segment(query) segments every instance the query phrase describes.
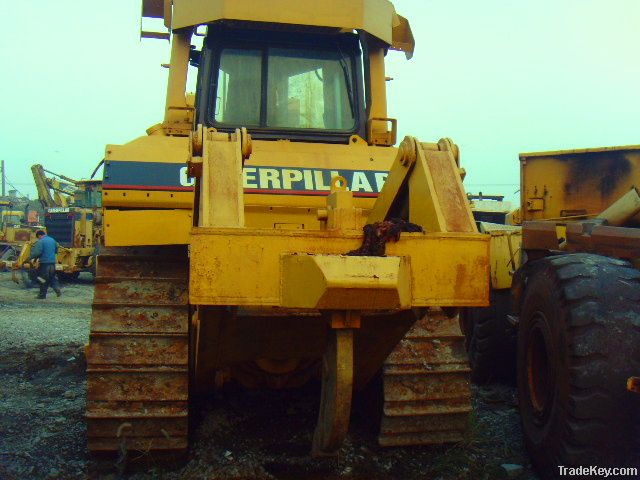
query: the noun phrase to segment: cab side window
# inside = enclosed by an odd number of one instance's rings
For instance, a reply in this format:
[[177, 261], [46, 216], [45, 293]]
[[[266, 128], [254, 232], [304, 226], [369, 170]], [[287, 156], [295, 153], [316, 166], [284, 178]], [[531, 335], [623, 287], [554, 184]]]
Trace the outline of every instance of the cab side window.
[[262, 52], [258, 50], [250, 50], [227, 48], [222, 50], [220, 57], [220, 66], [218, 74], [216, 97], [216, 108], [214, 118], [217, 123], [252, 126], [260, 126], [261, 93], [262, 85]]

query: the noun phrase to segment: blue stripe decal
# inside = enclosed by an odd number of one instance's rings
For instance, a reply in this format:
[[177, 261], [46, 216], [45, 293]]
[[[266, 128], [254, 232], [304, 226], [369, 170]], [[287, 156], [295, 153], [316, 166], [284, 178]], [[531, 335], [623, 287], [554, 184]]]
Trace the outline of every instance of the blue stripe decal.
[[[245, 165], [243, 173], [243, 182], [246, 193], [273, 194], [323, 195], [329, 193], [331, 179], [339, 175], [346, 179], [348, 188], [356, 196], [375, 197], [380, 191], [389, 173], [385, 171], [307, 168], [299, 167], [260, 166]], [[150, 162], [106, 161], [103, 188], [110, 189], [187, 190], [192, 190], [194, 180], [187, 177], [187, 168], [185, 164]]]

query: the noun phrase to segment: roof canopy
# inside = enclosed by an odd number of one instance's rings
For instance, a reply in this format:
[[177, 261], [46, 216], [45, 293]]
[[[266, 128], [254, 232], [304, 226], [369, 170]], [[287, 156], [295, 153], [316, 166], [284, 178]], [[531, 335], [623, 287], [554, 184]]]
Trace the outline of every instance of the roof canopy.
[[231, 20], [335, 28], [348, 31], [353, 30], [365, 31], [386, 43], [393, 49], [404, 51], [410, 59], [414, 49], [414, 40], [408, 20], [397, 14], [391, 2], [387, 0], [248, 0], [142, 0], [142, 17], [163, 18], [168, 29], [177, 30], [223, 20]]

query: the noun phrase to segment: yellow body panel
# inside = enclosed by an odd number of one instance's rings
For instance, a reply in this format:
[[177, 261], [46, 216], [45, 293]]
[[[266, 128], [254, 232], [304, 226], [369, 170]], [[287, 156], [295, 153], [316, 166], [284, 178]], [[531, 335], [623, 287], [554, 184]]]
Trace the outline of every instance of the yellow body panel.
[[[106, 246], [192, 244], [191, 303], [208, 305], [292, 306], [295, 302], [281, 298], [281, 254], [340, 255], [357, 248], [362, 237], [361, 230], [398, 152], [396, 148], [370, 146], [359, 142], [350, 145], [318, 144], [283, 141], [252, 141], [252, 155], [245, 161], [242, 178], [228, 181], [241, 182], [244, 189], [244, 218], [237, 226], [246, 226], [247, 230], [195, 229], [190, 237], [193, 221], [192, 208], [179, 208], [194, 196], [192, 191], [170, 192], [152, 190], [129, 190], [111, 189], [106, 174], [104, 190], [104, 233]], [[466, 306], [486, 304], [486, 289], [489, 277], [488, 240], [471, 233], [466, 236], [403, 235], [403, 242], [388, 245], [388, 256], [411, 257], [408, 268], [411, 273], [410, 287], [398, 279], [398, 289], [411, 289], [410, 301], [398, 300], [399, 306]], [[149, 135], [120, 147], [108, 146], [108, 162], [139, 161], [144, 170], [166, 165], [178, 172], [184, 167], [175, 160], [190, 152], [186, 138]], [[346, 236], [322, 231], [326, 222], [318, 217], [326, 210], [331, 178], [344, 171], [351, 171], [352, 208], [342, 210], [353, 216]], [[200, 205], [200, 225], [219, 225], [219, 219], [203, 220], [209, 205], [219, 211], [236, 209], [235, 203], [224, 206], [227, 196], [215, 188], [221, 195], [214, 203], [212, 193], [201, 196], [209, 200], [207, 205]], [[457, 168], [451, 155], [444, 164], [429, 159], [429, 167], [421, 152], [417, 157], [422, 166], [412, 182], [420, 187], [417, 179], [444, 168], [454, 172]], [[209, 140], [204, 150], [227, 157], [239, 154], [224, 135], [217, 140]], [[412, 216], [429, 204], [442, 206], [442, 199], [426, 198], [420, 203], [418, 186], [410, 197], [415, 205]], [[420, 144], [420, 152], [424, 150], [429, 158], [447, 153], [437, 144]], [[465, 209], [463, 217], [475, 229], [469, 212]], [[311, 308], [308, 299], [298, 303], [299, 308]], [[148, 207], [174, 206], [156, 210], [143, 207], [148, 200]], [[207, 161], [219, 166], [219, 159], [207, 157]], [[447, 212], [446, 218], [459, 217], [458, 212]], [[224, 282], [214, 282], [211, 277], [222, 278]], [[219, 175], [219, 170], [210, 172], [212, 176]], [[417, 238], [425, 244], [414, 243]], [[184, 184], [189, 185], [185, 173]], [[441, 221], [443, 230], [447, 222]]]
[[192, 225], [192, 210], [116, 210], [106, 209], [103, 222], [105, 239], [108, 239], [107, 246], [152, 245], [168, 245], [187, 244], [189, 240], [189, 231]]
[[11, 243], [16, 243], [21, 244], [35, 239], [35, 232], [42, 227], [21, 227], [5, 226], [0, 232], [0, 241]]
[[[358, 232], [336, 234], [329, 231], [294, 231], [196, 228], [191, 231], [191, 248], [190, 303], [201, 305], [284, 306], [282, 284], [282, 254], [295, 254], [340, 255], [359, 247], [363, 236]], [[487, 236], [468, 234], [442, 233], [438, 234], [403, 234], [400, 242], [387, 244], [387, 256], [392, 257], [410, 257], [411, 287], [411, 306], [486, 306], [489, 274], [488, 254], [489, 240]], [[310, 287], [302, 282], [297, 288], [304, 290]], [[303, 292], [297, 298], [304, 298]]]
[[[351, 184], [354, 189], [354, 205], [363, 211], [361, 226], [378, 193], [382, 189], [389, 169], [397, 152], [397, 148], [371, 146], [361, 143], [346, 145], [307, 143], [283, 141], [254, 141], [252, 156], [245, 162], [243, 173], [245, 224], [252, 228], [319, 229], [320, 223], [317, 217], [317, 210], [325, 207], [330, 188], [329, 177], [346, 170], [355, 172]], [[103, 205], [105, 209], [105, 246], [119, 246], [159, 244], [186, 244], [191, 222], [190, 218], [193, 202], [192, 179], [187, 178], [186, 158], [189, 154], [188, 138], [152, 135], [138, 138], [124, 145], [109, 145], [106, 152], [107, 172], [115, 162], [139, 162], [145, 171], [163, 165], [174, 166], [176, 178], [185, 191], [173, 191], [157, 190], [150, 180], [141, 177], [141, 185], [119, 187], [110, 183], [107, 173], [103, 190]], [[167, 215], [156, 212], [152, 208], [165, 208], [173, 212]], [[151, 241], [149, 231], [159, 231], [164, 233]], [[144, 226], [139, 226], [138, 217]]]
[[176, 208], [191, 209], [193, 205], [193, 192], [173, 192], [146, 190], [111, 189], [103, 191], [103, 205], [109, 207], [115, 205], [121, 205], [126, 200], [128, 207], [135, 208], [151, 208], [166, 207], [170, 206]]
[[89, 269], [93, 266], [93, 258], [94, 250], [92, 247], [78, 248], [70, 248], [60, 247], [56, 259], [56, 270], [61, 271], [68, 274], [72, 274]]
[[354, 309], [361, 310], [411, 308], [411, 284], [409, 260], [407, 257], [370, 257], [335, 255], [298, 255], [282, 255], [281, 260], [281, 303], [283, 307], [294, 308], [327, 309]]
[[640, 146], [626, 146], [604, 148], [535, 153], [525, 153], [520, 155], [521, 169], [521, 215], [523, 221], [570, 218], [583, 218], [587, 216], [596, 216], [624, 194], [633, 186], [640, 184]]
[[484, 231], [490, 236], [491, 289], [507, 289], [511, 288], [514, 271], [520, 266], [522, 237], [522, 232], [520, 227], [513, 227], [496, 225], [494, 229]]
[[189, 138], [185, 137], [157, 135], [148, 135], [139, 137], [123, 145], [117, 145], [111, 144], [106, 146], [105, 159], [105, 164], [112, 160], [117, 160], [145, 162], [182, 163], [186, 165], [187, 160], [189, 160]]
[[[186, 163], [189, 158], [189, 139], [185, 137], [174, 137], [159, 135], [150, 135], [137, 138], [123, 145], [107, 145], [105, 155], [105, 172], [103, 191], [103, 206], [107, 208], [118, 206], [124, 206], [128, 208], [180, 208], [191, 209], [193, 205], [193, 193], [191, 189], [192, 182], [187, 179], [186, 172]], [[119, 185], [119, 182], [114, 183], [108, 175], [113, 162], [131, 162], [148, 164], [147, 173], [153, 171], [157, 164], [163, 164], [172, 163], [178, 165], [176, 173], [177, 179], [189, 191], [174, 191], [160, 190], [153, 188], [141, 188], [135, 185]], [[153, 182], [149, 180], [148, 185], [153, 186]]]
[[73, 243], [73, 247], [77, 249], [85, 249], [92, 250], [94, 245], [95, 237], [93, 213], [90, 209], [79, 209], [79, 218], [75, 222], [74, 232], [75, 234]]

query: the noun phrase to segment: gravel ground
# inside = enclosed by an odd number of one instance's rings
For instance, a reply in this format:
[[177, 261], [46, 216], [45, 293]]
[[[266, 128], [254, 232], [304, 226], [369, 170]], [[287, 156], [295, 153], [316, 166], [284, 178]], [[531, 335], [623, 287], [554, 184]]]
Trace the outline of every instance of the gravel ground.
[[474, 412], [468, 439], [457, 445], [433, 448], [382, 448], [377, 445], [370, 418], [354, 413], [350, 433], [340, 454], [335, 458], [317, 460], [309, 457], [311, 437], [317, 414], [319, 392], [316, 384], [295, 392], [270, 391], [248, 392], [231, 386], [212, 397], [198, 400], [192, 416], [192, 447], [186, 457], [171, 463], [132, 455], [124, 459], [96, 459], [89, 456], [85, 446], [86, 429], [83, 418], [85, 385], [84, 345], [88, 339], [91, 300], [93, 289], [90, 276], [82, 276], [77, 283], [63, 285], [63, 297], [52, 295], [46, 300], [35, 300], [36, 290], [26, 290], [12, 283], [10, 273], [0, 273], [0, 434], [0, 479], [92, 478], [111, 479], [127, 478], [139, 480], [156, 479], [358, 479], [492, 479], [509, 478], [502, 464], [515, 464], [520, 467], [511, 478], [536, 479], [523, 448], [514, 388], [498, 385], [474, 389]]
[[35, 478], [84, 478], [86, 470], [85, 429], [83, 419], [85, 382], [84, 345], [87, 341], [92, 291], [91, 276], [83, 277], [76, 284], [63, 284], [63, 296], [58, 299], [52, 291], [46, 300], [36, 300], [37, 289], [26, 289], [12, 282], [10, 272], [0, 273], [0, 381], [0, 478], [12, 479]]

